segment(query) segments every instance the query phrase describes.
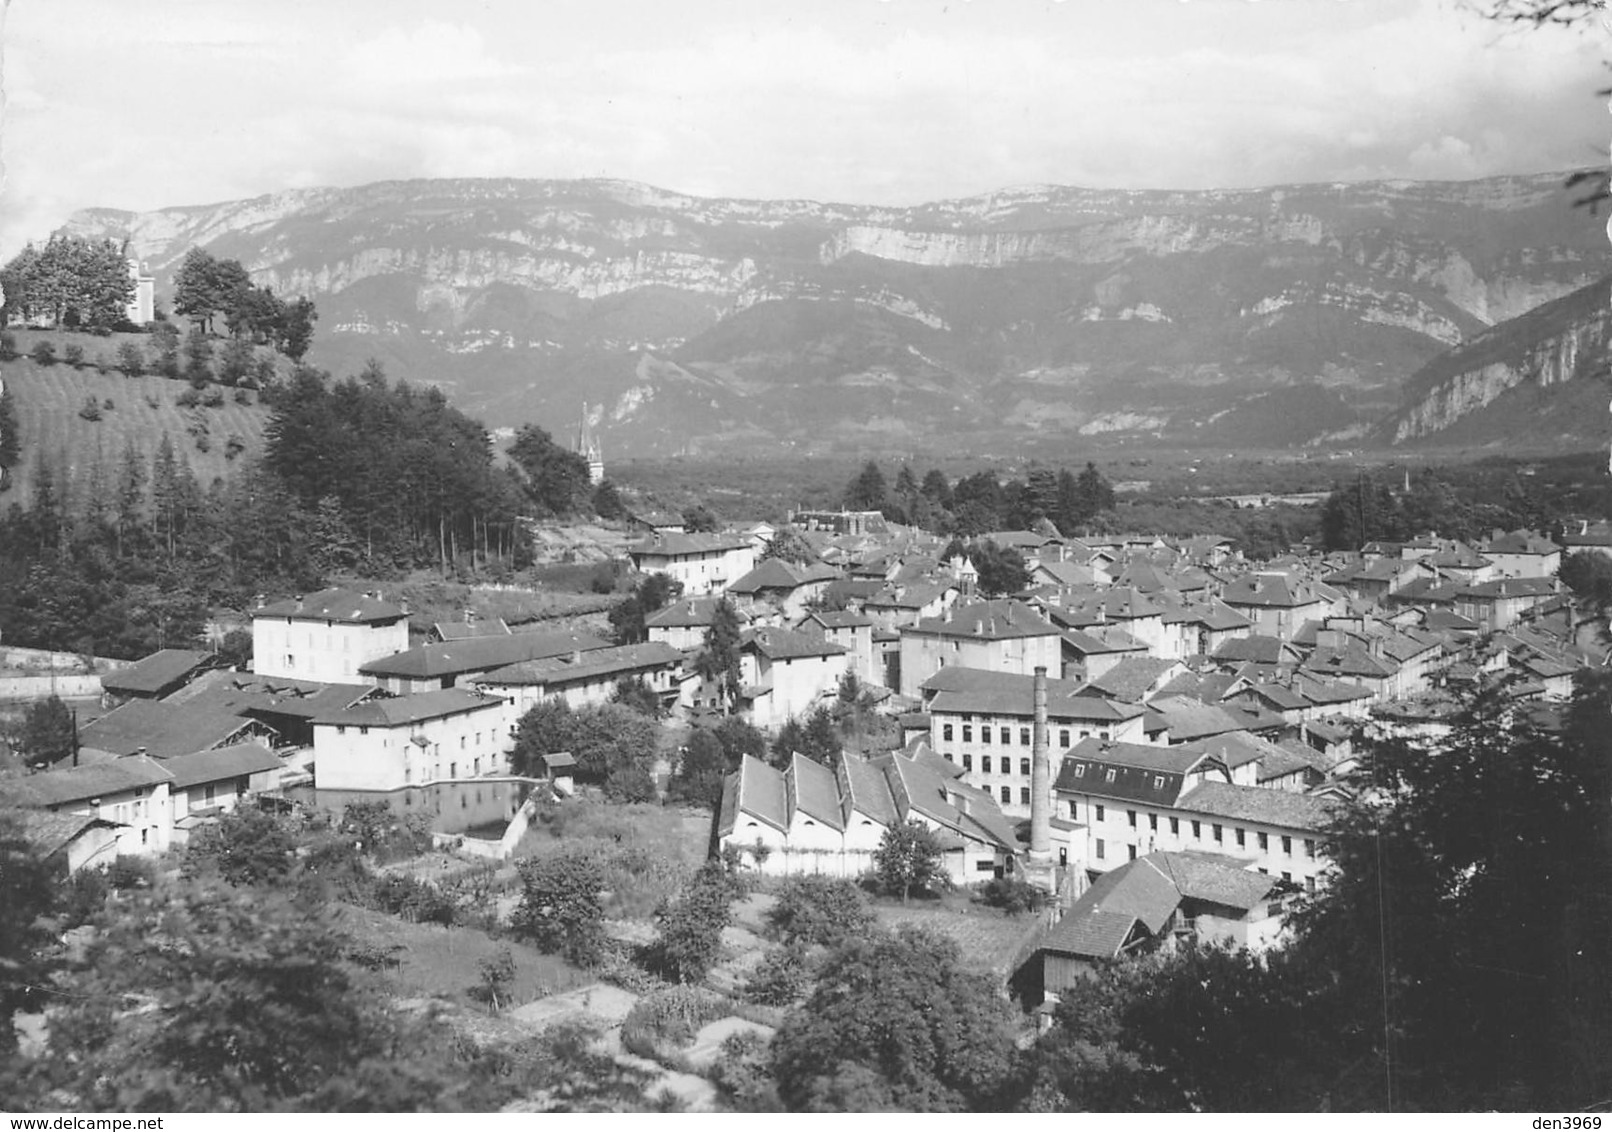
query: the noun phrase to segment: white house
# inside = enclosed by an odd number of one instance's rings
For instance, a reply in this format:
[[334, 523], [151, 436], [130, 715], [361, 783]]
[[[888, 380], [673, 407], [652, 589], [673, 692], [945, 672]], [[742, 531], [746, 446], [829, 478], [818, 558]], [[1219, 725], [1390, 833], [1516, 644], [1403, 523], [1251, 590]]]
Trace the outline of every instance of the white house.
[[844, 647], [850, 655], [850, 669], [862, 683], [883, 684], [883, 667], [874, 663], [873, 634], [873, 620], [864, 614], [842, 611], [838, 612], [819, 612], [808, 614], [796, 627], [803, 632], [819, 633], [828, 641]]
[[658, 531], [627, 549], [635, 569], [642, 573], [660, 573], [682, 583], [685, 595], [724, 593], [729, 583], [745, 575], [755, 567], [757, 552], [751, 540], [740, 534], [683, 534]]
[[514, 718], [509, 701], [459, 687], [395, 698], [372, 700], [313, 719], [315, 783], [320, 790], [393, 791], [406, 786], [508, 773]]
[[333, 683], [352, 682], [366, 663], [409, 649], [408, 616], [404, 607], [382, 600], [379, 591], [360, 592], [335, 587], [310, 595], [270, 604], [260, 603], [252, 612], [254, 673]]
[[679, 686], [678, 675], [684, 660], [683, 653], [669, 644], [650, 642], [561, 655], [509, 665], [474, 678], [475, 688], [509, 699], [515, 720], [541, 700], [558, 697], [574, 708], [599, 705], [611, 701], [621, 681], [639, 680], [661, 699], [663, 706], [677, 698]]
[[923, 620], [900, 630], [900, 691], [904, 696], [919, 697], [923, 683], [944, 667], [963, 667], [1031, 675], [1038, 666], [1053, 674], [1062, 672], [1062, 637], [1058, 629], [1034, 608], [1013, 600], [995, 600], [955, 606], [942, 617]]
[[850, 670], [851, 655], [845, 647], [814, 634], [767, 627], [743, 631], [740, 647], [741, 711], [753, 725], [763, 728], [774, 728], [814, 707], [821, 698], [835, 693], [844, 674]]

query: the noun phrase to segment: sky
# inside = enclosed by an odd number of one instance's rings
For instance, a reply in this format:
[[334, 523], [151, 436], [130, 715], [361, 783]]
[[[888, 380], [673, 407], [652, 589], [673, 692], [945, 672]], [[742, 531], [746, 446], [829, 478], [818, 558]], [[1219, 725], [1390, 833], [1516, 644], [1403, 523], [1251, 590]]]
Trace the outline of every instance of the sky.
[[1037, 182], [1136, 188], [1197, 188], [1385, 178], [1459, 179], [1580, 167], [1607, 161], [1608, 29], [1525, 30], [1482, 19], [1483, 0], [461, 0], [4, 0], [0, 257], [45, 236], [77, 207], [144, 209], [245, 198], [292, 188], [422, 177], [614, 177], [702, 195], [910, 204]]

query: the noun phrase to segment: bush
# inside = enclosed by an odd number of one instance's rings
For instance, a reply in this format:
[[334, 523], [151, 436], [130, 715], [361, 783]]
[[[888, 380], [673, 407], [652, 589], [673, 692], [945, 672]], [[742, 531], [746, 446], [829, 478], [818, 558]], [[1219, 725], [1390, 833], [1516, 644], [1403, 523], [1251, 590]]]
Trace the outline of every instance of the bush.
[[1002, 909], [1012, 916], [1039, 909], [1047, 902], [1048, 893], [1018, 876], [995, 878], [980, 887], [979, 899], [988, 906]]
[[808, 945], [834, 946], [850, 937], [861, 935], [873, 926], [874, 916], [859, 888], [852, 881], [822, 876], [797, 876], [788, 878], [780, 888], [776, 901], [767, 914], [768, 926], [786, 942]]
[[227, 460], [233, 460], [243, 452], [246, 446], [242, 437], [238, 434], [232, 433], [227, 439], [225, 447], [225, 455]]
[[88, 421], [95, 422], [101, 420], [101, 407], [99, 401], [92, 395], [88, 395], [78, 412], [79, 417]]
[[103, 400], [101, 406], [103, 410], [112, 411], [115, 407], [114, 399], [108, 397]]
[[251, 394], [247, 388], [243, 387], [235, 389], [234, 399], [237, 404], [245, 405], [249, 405], [253, 404], [253, 399]]
[[52, 366], [57, 362], [56, 349], [53, 343], [45, 339], [41, 339], [35, 343], [29, 355], [35, 363], [41, 366]]
[[767, 1006], [790, 1007], [804, 997], [811, 982], [811, 970], [804, 947], [794, 944], [768, 949], [745, 984], [743, 993], [749, 1001]]
[[222, 389], [217, 387], [213, 387], [202, 397], [201, 404], [209, 408], [217, 408], [222, 407], [225, 403], [225, 398]]
[[70, 343], [64, 347], [64, 359], [67, 364], [76, 368], [80, 367], [84, 364], [85, 354], [83, 347], [77, 343]]
[[511, 928], [518, 937], [528, 939], [541, 949], [559, 954], [579, 965], [592, 965], [600, 959], [604, 943], [601, 869], [593, 858], [574, 852], [564, 856], [520, 862], [518, 866], [523, 886], [522, 899], [511, 918]]
[[13, 360], [18, 357], [18, 353], [15, 335], [8, 331], [2, 331], [0, 335], [0, 360]]
[[397, 915], [414, 922], [429, 923], [451, 926], [459, 921], [458, 910], [452, 899], [431, 884], [405, 874], [387, 874], [376, 878], [372, 891], [372, 907], [380, 911]]
[[187, 409], [196, 407], [200, 404], [201, 398], [200, 393], [194, 388], [187, 388], [175, 397], [175, 403], [178, 407]]
[[769, 1063], [770, 1043], [760, 1032], [750, 1030], [730, 1034], [722, 1043], [718, 1057], [710, 1068], [710, 1079], [737, 1111], [773, 1113], [783, 1111], [782, 1103], [777, 1094]]
[[706, 988], [691, 986], [669, 986], [646, 995], [635, 1004], [622, 1024], [621, 1042], [629, 1052], [659, 1060], [671, 1056], [691, 1043], [701, 1027], [727, 1014], [727, 1002], [723, 996]]
[[187, 873], [204, 868], [214, 868], [226, 882], [234, 886], [275, 882], [284, 878], [291, 870], [295, 842], [288, 830], [272, 815], [253, 808], [242, 807], [220, 816], [217, 822], [200, 827], [189, 841], [185, 864]]
[[106, 879], [110, 886], [116, 891], [126, 891], [134, 889], [149, 889], [155, 881], [156, 871], [154, 864], [145, 858], [126, 856], [118, 856], [107, 870]]
[[154, 394], [146, 394], [143, 399], [149, 408], [155, 410], [159, 408], [161, 403], [160, 399]]

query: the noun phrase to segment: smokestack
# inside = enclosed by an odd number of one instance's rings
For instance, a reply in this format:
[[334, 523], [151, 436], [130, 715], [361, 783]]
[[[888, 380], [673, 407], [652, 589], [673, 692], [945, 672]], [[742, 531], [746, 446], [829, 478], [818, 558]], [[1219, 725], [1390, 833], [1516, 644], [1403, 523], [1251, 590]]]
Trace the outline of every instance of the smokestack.
[[1050, 826], [1051, 796], [1050, 760], [1047, 719], [1047, 683], [1045, 666], [1037, 666], [1034, 670], [1030, 847], [1030, 860], [1033, 868], [1050, 866], [1051, 852]]

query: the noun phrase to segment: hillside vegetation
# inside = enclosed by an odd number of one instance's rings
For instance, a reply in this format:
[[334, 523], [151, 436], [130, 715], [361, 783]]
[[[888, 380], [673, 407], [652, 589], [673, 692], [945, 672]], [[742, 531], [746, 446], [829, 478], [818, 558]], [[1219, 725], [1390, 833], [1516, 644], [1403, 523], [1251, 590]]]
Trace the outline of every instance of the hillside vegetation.
[[[107, 471], [114, 468], [130, 443], [149, 458], [165, 435], [190, 465], [202, 486], [227, 476], [261, 452], [268, 411], [255, 391], [239, 391], [211, 384], [199, 392], [203, 402], [189, 409], [177, 402], [191, 387], [188, 382], [156, 376], [127, 377], [109, 366], [121, 342], [147, 343], [147, 335], [131, 334], [106, 337], [32, 330], [13, 330], [20, 356], [0, 364], [0, 374], [15, 403], [21, 442], [21, 458], [12, 470], [5, 502], [25, 502], [30, 496], [34, 471], [41, 456], [51, 463], [58, 478], [80, 486], [98, 461]], [[27, 355], [40, 339], [53, 342], [59, 359], [69, 345], [81, 345], [89, 362], [78, 368], [61, 361], [44, 367]], [[99, 420], [91, 420], [80, 414], [92, 397], [99, 408]], [[204, 402], [215, 392], [223, 403], [209, 408]], [[103, 374], [92, 363], [101, 356], [109, 363]]]

